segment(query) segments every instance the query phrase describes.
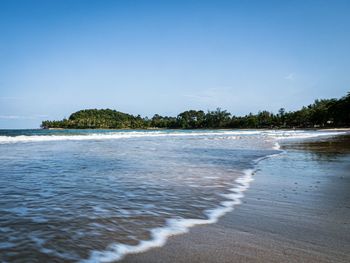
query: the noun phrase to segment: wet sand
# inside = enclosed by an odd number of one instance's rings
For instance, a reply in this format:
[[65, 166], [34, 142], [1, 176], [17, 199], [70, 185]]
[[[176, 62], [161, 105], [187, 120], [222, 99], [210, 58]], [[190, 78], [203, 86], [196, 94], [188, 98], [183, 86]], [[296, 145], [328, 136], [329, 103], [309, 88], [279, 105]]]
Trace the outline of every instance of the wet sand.
[[242, 205], [236, 207], [234, 211], [221, 218], [217, 224], [193, 227], [188, 234], [171, 237], [164, 247], [153, 249], [148, 252], [126, 256], [121, 262], [145, 262], [149, 263], [166, 262], [284, 262], [350, 262], [350, 136], [343, 136], [336, 139], [316, 139], [301, 143], [289, 142], [281, 146], [288, 152], [259, 162], [255, 176], [255, 180], [247, 191]]

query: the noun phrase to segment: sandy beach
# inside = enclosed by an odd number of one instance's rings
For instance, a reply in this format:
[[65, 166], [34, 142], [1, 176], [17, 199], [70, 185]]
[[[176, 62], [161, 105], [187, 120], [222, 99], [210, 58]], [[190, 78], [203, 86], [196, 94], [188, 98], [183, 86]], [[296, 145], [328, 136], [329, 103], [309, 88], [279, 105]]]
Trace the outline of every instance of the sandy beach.
[[217, 224], [200, 226], [192, 228], [188, 234], [171, 237], [163, 248], [156, 248], [142, 254], [127, 255], [122, 262], [231, 262], [350, 262], [350, 136], [343, 136], [338, 138], [328, 139], [315, 139], [302, 143], [289, 142], [282, 145], [285, 152], [277, 156], [263, 160], [258, 164], [254, 181], [243, 200], [243, 204], [236, 207], [234, 211], [221, 218]]

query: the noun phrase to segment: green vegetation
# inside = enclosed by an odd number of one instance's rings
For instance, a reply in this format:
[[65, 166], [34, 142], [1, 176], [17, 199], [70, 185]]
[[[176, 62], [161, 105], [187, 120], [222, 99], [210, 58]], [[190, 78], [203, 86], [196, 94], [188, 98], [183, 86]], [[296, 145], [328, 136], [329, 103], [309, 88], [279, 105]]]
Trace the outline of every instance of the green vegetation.
[[63, 128], [86, 129], [137, 129], [160, 128], [178, 129], [233, 128], [290, 128], [349, 127], [350, 125], [350, 91], [347, 95], [339, 99], [329, 99], [317, 100], [312, 104], [297, 111], [286, 112], [282, 107], [277, 114], [266, 111], [262, 111], [257, 114], [249, 114], [245, 116], [238, 117], [232, 115], [228, 112], [219, 108], [217, 110], [205, 112], [201, 110], [191, 110], [180, 113], [177, 117], [162, 116], [155, 114], [151, 120], [147, 117], [143, 118], [139, 115], [135, 116], [109, 109], [95, 109], [83, 110], [73, 113], [68, 119], [64, 119], [60, 121], [43, 121], [41, 127], [44, 128]]

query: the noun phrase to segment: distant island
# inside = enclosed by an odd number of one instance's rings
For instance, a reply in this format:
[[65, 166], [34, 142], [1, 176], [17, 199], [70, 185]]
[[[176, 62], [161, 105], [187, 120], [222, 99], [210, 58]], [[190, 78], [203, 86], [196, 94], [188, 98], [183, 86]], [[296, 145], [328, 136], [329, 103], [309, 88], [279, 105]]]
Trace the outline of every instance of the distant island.
[[244, 116], [235, 116], [225, 110], [219, 108], [214, 111], [205, 112], [202, 110], [189, 110], [181, 113], [176, 117], [162, 116], [155, 114], [152, 118], [137, 116], [109, 109], [93, 109], [81, 110], [71, 114], [69, 118], [57, 121], [51, 121], [47, 120], [42, 122], [41, 127], [45, 129], [53, 128], [76, 129], [153, 129], [161, 128], [172, 129], [214, 129], [237, 128], [325, 128], [350, 127], [350, 91], [347, 95], [339, 99], [328, 99], [316, 100], [313, 104], [303, 107], [299, 110], [286, 112], [284, 108], [280, 109], [277, 114], [267, 111], [261, 111], [256, 114], [251, 113]]

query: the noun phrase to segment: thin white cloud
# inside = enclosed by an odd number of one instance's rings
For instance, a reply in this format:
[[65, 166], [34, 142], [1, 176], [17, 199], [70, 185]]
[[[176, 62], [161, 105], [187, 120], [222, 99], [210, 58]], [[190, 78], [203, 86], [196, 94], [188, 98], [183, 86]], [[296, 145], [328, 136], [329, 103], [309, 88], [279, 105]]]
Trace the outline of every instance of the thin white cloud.
[[37, 118], [45, 118], [49, 117], [49, 115], [43, 114], [36, 114], [38, 115], [33, 115]]
[[289, 73], [285, 78], [286, 80], [290, 80], [291, 81], [295, 80], [295, 74], [293, 73]]
[[20, 119], [24, 116], [11, 115], [0, 115], [0, 119]]
[[38, 114], [36, 115], [25, 116], [17, 115], [0, 115], [0, 119], [7, 120], [27, 120], [36, 119], [47, 118], [48, 116], [49, 115]]
[[215, 87], [217, 88], [213, 88], [205, 89], [197, 93], [185, 94], [182, 96], [190, 100], [203, 105], [204, 106], [212, 107], [216, 107], [222, 105], [223, 105], [234, 100], [234, 97], [232, 96], [233, 92], [233, 88], [231, 87]]
[[210, 100], [211, 98], [212, 97], [207, 95], [193, 94], [184, 94], [186, 95], [182, 95], [187, 98], [196, 100], [201, 101]]

